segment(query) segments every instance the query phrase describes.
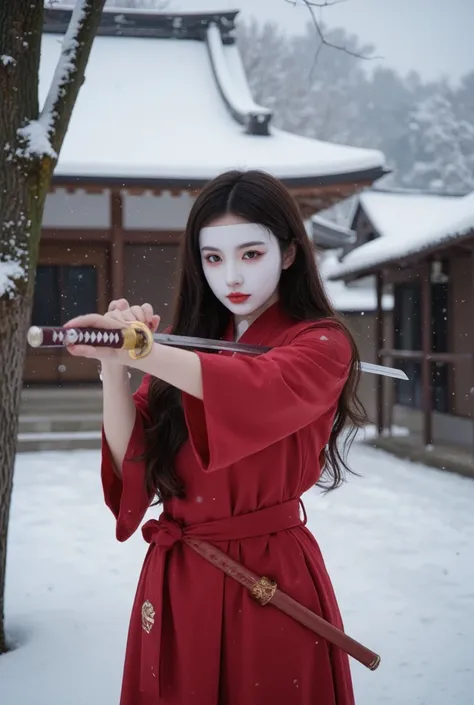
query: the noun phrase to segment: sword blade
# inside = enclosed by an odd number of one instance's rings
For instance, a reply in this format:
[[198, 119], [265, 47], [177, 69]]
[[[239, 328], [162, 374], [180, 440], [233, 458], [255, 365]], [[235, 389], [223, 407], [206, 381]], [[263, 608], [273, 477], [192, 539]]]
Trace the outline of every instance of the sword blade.
[[223, 341], [196, 337], [182, 336], [170, 334], [156, 333], [153, 337], [155, 342], [164, 345], [168, 345], [174, 347], [190, 348], [194, 349], [224, 351], [252, 355], [259, 355], [271, 351], [271, 347], [258, 346], [232, 341]]
[[[168, 334], [158, 333], [153, 335], [155, 342], [160, 344], [178, 347], [206, 350], [218, 350], [237, 353], [253, 355], [259, 355], [271, 351], [271, 347], [258, 346], [232, 341], [224, 341]], [[360, 367], [362, 372], [404, 380], [409, 380], [404, 371], [396, 368], [364, 362], [361, 362]]]
[[404, 380], [408, 380], [409, 378], [403, 370], [386, 366], [374, 364], [373, 363], [361, 362], [360, 367], [361, 371], [366, 372], [372, 374], [378, 375]]

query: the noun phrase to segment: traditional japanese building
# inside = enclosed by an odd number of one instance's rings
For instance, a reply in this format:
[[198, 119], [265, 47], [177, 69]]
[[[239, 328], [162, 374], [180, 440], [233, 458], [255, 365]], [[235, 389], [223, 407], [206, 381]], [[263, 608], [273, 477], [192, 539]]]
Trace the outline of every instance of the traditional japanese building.
[[[57, 325], [83, 311], [104, 311], [110, 299], [124, 296], [135, 302], [151, 301], [166, 323], [173, 301], [178, 245], [191, 205], [199, 191], [208, 180], [230, 168], [261, 168], [282, 179], [294, 194], [306, 218], [372, 184], [385, 173], [383, 154], [377, 151], [327, 143], [287, 133], [272, 127], [272, 113], [252, 100], [235, 37], [236, 11], [212, 13], [153, 13], [113, 8], [105, 9], [59, 160], [45, 208], [33, 318], [33, 324]], [[29, 350], [24, 377], [27, 383], [94, 382], [97, 378], [96, 364], [59, 352], [55, 355]], [[40, 102], [44, 100], [56, 65], [72, 9], [46, 7], [40, 71]]]
[[[356, 198], [352, 210], [347, 213], [347, 226], [328, 219], [325, 212], [311, 217], [310, 230], [312, 241], [317, 244], [317, 255], [318, 267], [327, 293], [335, 310], [342, 315], [355, 338], [362, 361], [377, 363], [375, 344], [377, 325], [377, 299], [375, 278], [370, 276], [354, 281], [332, 280], [332, 275], [339, 266], [339, 256], [357, 243], [358, 233], [358, 201]], [[371, 422], [375, 422], [377, 416], [375, 391], [377, 378], [370, 374], [362, 374], [358, 393]], [[382, 303], [385, 320], [385, 329], [390, 330], [393, 305], [393, 295], [388, 292], [383, 294]]]
[[[344, 248], [341, 256], [328, 275], [330, 279], [349, 285], [371, 278], [376, 280], [377, 301], [376, 332], [374, 339], [374, 355], [379, 363], [401, 367], [409, 377], [409, 382], [377, 379], [376, 392], [378, 444], [403, 455], [470, 474], [474, 473], [474, 195], [450, 196], [412, 192], [371, 189], [360, 195], [352, 226], [356, 236]], [[394, 305], [392, 322], [388, 325], [382, 298], [393, 293]], [[396, 433], [396, 427], [406, 429], [403, 433]]]

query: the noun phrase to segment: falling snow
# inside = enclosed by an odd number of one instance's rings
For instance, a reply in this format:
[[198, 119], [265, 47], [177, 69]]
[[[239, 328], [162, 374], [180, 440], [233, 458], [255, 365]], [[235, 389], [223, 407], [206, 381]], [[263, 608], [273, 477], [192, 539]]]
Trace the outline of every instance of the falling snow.
[[[344, 487], [324, 497], [312, 490], [304, 498], [311, 530], [318, 539], [335, 586], [348, 633], [382, 654], [382, 664], [374, 674], [352, 660], [356, 700], [364, 705], [447, 705], [471, 705], [474, 688], [474, 670], [471, 653], [474, 636], [474, 481], [400, 460], [357, 443], [351, 452], [351, 466], [363, 476], [351, 479]], [[6, 601], [7, 629], [18, 648], [0, 659], [1, 705], [118, 703], [128, 618], [140, 569], [147, 548], [138, 532], [123, 545], [115, 541], [113, 517], [103, 504], [97, 450], [62, 453], [20, 454], [17, 458], [10, 536]], [[146, 519], [160, 511], [154, 507]]]

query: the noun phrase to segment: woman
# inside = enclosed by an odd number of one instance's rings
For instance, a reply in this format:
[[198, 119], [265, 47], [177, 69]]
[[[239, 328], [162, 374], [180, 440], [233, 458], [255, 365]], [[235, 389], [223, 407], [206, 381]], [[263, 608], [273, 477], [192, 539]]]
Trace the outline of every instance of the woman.
[[[347, 655], [277, 609], [258, 605], [244, 588], [182, 542], [183, 526], [215, 545], [251, 571], [273, 578], [285, 593], [342, 629], [338, 605], [318, 546], [299, 514], [299, 497], [317, 483], [334, 489], [342, 482], [346, 466], [338, 450], [338, 439], [348, 424], [355, 427], [364, 421], [356, 397], [358, 354], [350, 334], [334, 314], [318, 275], [314, 255], [295, 202], [280, 182], [265, 173], [232, 171], [216, 178], [197, 196], [184, 235], [180, 284], [172, 329], [175, 334], [233, 340], [275, 348], [261, 356], [201, 353], [154, 344], [148, 355], [132, 361], [126, 352], [79, 346], [69, 348], [72, 354], [101, 359], [104, 400], [102, 471], [105, 500], [117, 519], [116, 537], [122, 542], [135, 532], [154, 498], [163, 503], [164, 515], [143, 525], [143, 536], [150, 543], [132, 611], [120, 705], [267, 705], [352, 705], [354, 699]], [[160, 320], [149, 304], [129, 307], [126, 301], [113, 302], [105, 316], [92, 315], [76, 318], [67, 325], [124, 328], [137, 319], [156, 331]], [[129, 390], [127, 366], [145, 372], [143, 382], [134, 396]]]

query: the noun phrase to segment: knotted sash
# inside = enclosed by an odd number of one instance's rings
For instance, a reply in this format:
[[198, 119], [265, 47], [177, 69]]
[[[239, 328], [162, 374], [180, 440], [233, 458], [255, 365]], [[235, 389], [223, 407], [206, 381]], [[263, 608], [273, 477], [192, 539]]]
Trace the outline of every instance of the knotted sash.
[[302, 501], [295, 499], [274, 506], [245, 514], [193, 525], [182, 525], [164, 512], [157, 520], [150, 520], [141, 528], [144, 539], [160, 553], [158, 575], [153, 570], [153, 602], [146, 600], [142, 608], [142, 623], [146, 632], [147, 614], [147, 603], [153, 614], [153, 637], [150, 629], [151, 642], [142, 654], [141, 677], [141, 691], [148, 694], [160, 694], [161, 675], [160, 671], [162, 640], [163, 578], [166, 553], [179, 541], [186, 544], [205, 559], [247, 588], [255, 600], [262, 605], [270, 603], [373, 670], [379, 665], [380, 657], [281, 591], [270, 578], [258, 576], [209, 542], [225, 542], [265, 536], [306, 524], [306, 512], [302, 521], [299, 510]]

